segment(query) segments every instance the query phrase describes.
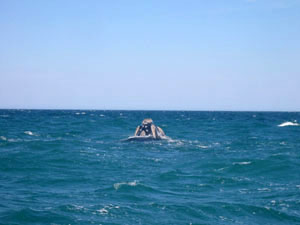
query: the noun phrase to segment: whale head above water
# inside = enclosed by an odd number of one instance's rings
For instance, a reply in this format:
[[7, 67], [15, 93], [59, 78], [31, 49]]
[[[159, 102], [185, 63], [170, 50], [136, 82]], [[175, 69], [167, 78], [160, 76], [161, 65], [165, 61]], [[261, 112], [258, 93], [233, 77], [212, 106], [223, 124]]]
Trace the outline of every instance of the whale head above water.
[[159, 140], [162, 139], [166, 138], [166, 136], [163, 130], [159, 127], [155, 125], [154, 125], [153, 121], [151, 118], [147, 118], [143, 120], [141, 125], [137, 127], [135, 132], [134, 137], [146, 137], [149, 139]]
[[143, 120], [142, 123], [144, 125], [148, 124], [152, 124], [153, 122], [154, 121], [150, 118], [147, 118]]

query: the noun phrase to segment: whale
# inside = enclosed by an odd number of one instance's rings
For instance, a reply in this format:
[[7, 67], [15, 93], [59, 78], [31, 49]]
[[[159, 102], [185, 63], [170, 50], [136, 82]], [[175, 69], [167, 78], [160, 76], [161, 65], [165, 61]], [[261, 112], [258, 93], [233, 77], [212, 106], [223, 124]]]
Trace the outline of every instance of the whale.
[[151, 118], [147, 118], [143, 120], [141, 125], [137, 126], [137, 127], [133, 136], [129, 136], [127, 139], [127, 141], [147, 141], [158, 140], [167, 139], [167, 136], [166, 136], [164, 131], [158, 126], [156, 126]]

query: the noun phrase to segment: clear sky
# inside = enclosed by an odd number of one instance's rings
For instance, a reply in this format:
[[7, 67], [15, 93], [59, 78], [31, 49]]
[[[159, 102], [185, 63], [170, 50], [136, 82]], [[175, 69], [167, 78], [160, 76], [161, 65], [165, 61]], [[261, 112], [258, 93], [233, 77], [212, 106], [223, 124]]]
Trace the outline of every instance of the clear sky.
[[136, 1], [126, 0], [103, 0], [71, 1], [0, 0], [0, 108], [88, 109], [147, 109], [180, 110], [267, 110], [300, 111], [300, 0], [179, 0]]

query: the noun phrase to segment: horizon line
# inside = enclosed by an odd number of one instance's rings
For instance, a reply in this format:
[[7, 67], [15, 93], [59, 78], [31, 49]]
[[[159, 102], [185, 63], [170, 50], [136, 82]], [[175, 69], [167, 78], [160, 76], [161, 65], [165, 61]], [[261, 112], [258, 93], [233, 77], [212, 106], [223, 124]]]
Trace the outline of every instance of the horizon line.
[[296, 113], [300, 112], [300, 109], [299, 111], [295, 110], [235, 110], [217, 109], [213, 110], [205, 109], [106, 109], [80, 108], [53, 108], [1, 108], [0, 106], [0, 110], [30, 110], [51, 111], [59, 110], [64, 111], [62, 110], [69, 111], [77, 111], [75, 110], [84, 111], [133, 111], [167, 111], [174, 112], [178, 111], [195, 112], [291, 112]]

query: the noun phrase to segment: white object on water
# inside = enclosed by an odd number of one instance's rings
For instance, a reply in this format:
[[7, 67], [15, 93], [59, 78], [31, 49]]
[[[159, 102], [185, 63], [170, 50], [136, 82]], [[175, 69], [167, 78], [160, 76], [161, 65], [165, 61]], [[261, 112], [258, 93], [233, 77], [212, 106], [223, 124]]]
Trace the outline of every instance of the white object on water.
[[115, 190], [118, 190], [121, 186], [125, 185], [130, 186], [137, 186], [138, 185], [138, 181], [135, 180], [131, 182], [126, 182], [116, 183], [113, 185]]
[[34, 134], [30, 131], [25, 131], [24, 133], [28, 135], [33, 136]]
[[167, 136], [163, 136], [159, 138], [155, 138], [151, 135], [146, 135], [148, 136], [130, 136], [126, 139], [122, 141], [144, 141], [159, 140], [172, 140]]
[[131, 136], [126, 139], [128, 141], [132, 141], [134, 140], [139, 141], [154, 140], [158, 140], [156, 139], [151, 135], [147, 135], [149, 136]]
[[292, 126], [299, 126], [299, 124], [295, 122], [294, 123], [292, 122], [285, 122], [277, 126], [279, 127]]

